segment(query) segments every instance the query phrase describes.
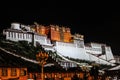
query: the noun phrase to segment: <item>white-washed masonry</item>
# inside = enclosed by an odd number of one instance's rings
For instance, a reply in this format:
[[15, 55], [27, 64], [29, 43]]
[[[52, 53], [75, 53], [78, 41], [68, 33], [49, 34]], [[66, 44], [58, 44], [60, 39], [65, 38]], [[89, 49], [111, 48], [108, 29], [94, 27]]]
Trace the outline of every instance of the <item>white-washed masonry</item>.
[[[61, 42], [56, 41], [53, 47], [53, 44], [51, 44], [51, 40], [46, 36], [40, 35], [35, 32], [31, 30], [30, 31], [30, 26], [22, 25], [18, 23], [12, 23], [10, 29], [7, 29], [3, 30], [3, 32], [6, 36], [6, 39], [14, 41], [20, 41], [24, 40], [29, 42], [33, 42], [35, 46], [37, 42], [38, 43], [41, 43], [39, 44], [44, 45], [44, 48], [48, 50], [53, 50], [51, 49], [52, 47], [54, 51], [55, 50], [64, 56], [72, 58], [85, 60], [94, 61], [100, 64], [104, 64], [111, 65], [116, 62], [115, 61], [115, 60], [113, 56], [112, 51], [110, 47], [111, 46], [104, 45], [106, 44], [94, 43], [90, 43], [86, 44], [84, 43], [84, 39], [76, 36], [75, 34], [74, 37], [73, 43], [69, 43]], [[24, 30], [21, 29], [26, 29]]]

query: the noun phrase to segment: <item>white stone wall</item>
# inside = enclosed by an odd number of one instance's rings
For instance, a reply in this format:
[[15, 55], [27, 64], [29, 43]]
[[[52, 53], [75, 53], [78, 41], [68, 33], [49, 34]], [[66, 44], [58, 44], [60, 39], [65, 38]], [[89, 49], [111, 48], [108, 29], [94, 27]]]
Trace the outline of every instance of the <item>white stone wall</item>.
[[20, 28], [20, 24], [18, 23], [12, 23], [11, 25], [11, 29], [22, 30]]
[[35, 42], [39, 42], [41, 45], [45, 45], [46, 43], [47, 36], [46, 38], [46, 36], [34, 35], [34, 40]]
[[101, 48], [101, 44], [95, 43], [91, 43], [91, 47], [94, 48]]
[[[58, 45], [62, 42], [56, 42], [55, 50], [57, 50], [57, 52], [64, 56], [73, 58], [78, 59], [76, 58], [84, 60], [95, 61], [96, 63], [103, 64], [111, 65], [112, 63], [109, 62], [104, 59], [97, 57], [89, 53], [86, 53], [86, 50], [83, 48], [72, 47], [63, 45]], [[67, 44], [67, 43], [66, 42], [66, 44]], [[69, 43], [68, 42], [68, 44], [69, 44]]]
[[7, 40], [16, 41], [21, 41], [26, 40], [24, 41], [32, 42], [32, 35], [30, 34], [19, 32], [7, 31], [6, 32], [6, 38]]
[[[16, 41], [21, 41], [26, 40], [24, 41], [32, 42], [32, 34], [28, 32], [29, 33], [25, 32], [21, 32], [17, 31], [19, 32], [15, 31], [9, 31], [9, 30], [5, 32], [6, 34], [6, 38], [7, 40]], [[48, 36], [43, 36], [36, 34], [34, 34], [34, 44], [35, 46], [37, 41], [38, 42], [42, 45], [52, 45], [50, 41], [47, 37]]]
[[95, 48], [89, 47], [85, 47], [86, 52], [93, 54], [102, 54], [102, 48]]
[[97, 57], [93, 55], [88, 54], [90, 55], [89, 56], [90, 61], [95, 61], [96, 63], [109, 65], [114, 65], [112, 63], [105, 60]]
[[112, 52], [110, 47], [105, 47], [106, 53], [106, 60], [113, 63], [115, 62]]
[[[60, 42], [56, 42], [56, 46], [55, 47], [57, 51], [58, 52], [65, 56], [72, 57], [73, 58], [84, 59], [88, 60], [89, 56], [87, 55], [86, 54], [85, 49], [83, 48], [79, 48], [70, 46], [62, 45], [63, 44]], [[65, 43], [68, 44], [70, 43]], [[59, 45], [60, 43], [61, 45]]]

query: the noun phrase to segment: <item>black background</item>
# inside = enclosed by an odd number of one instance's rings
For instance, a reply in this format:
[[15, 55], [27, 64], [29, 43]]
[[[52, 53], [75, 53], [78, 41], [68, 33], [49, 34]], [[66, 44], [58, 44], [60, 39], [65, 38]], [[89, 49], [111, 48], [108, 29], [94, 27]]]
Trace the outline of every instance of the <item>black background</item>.
[[[67, 2], [56, 4], [59, 2], [55, 3], [50, 3], [48, 2], [43, 4], [39, 2], [38, 4], [35, 3], [29, 4], [29, 2], [24, 4], [22, 3], [18, 4], [11, 4], [5, 8], [2, 8], [0, 12], [0, 31], [2, 32], [3, 29], [8, 28], [9, 28], [11, 23], [14, 22], [18, 22], [26, 25], [30, 25], [34, 23], [35, 22], [39, 22], [37, 23], [45, 25], [54, 24], [66, 26], [71, 28], [71, 30], [72, 34], [77, 33], [84, 35], [85, 43], [92, 42], [104, 43], [108, 45], [109, 46], [111, 46], [113, 54], [118, 55], [120, 55], [120, 48], [119, 41], [120, 43], [120, 38], [119, 34], [120, 34], [119, 28], [120, 24], [120, 14], [119, 10], [116, 11], [107, 5], [105, 4], [89, 4], [89, 2], [86, 4], [79, 3], [75, 5], [74, 3], [68, 4]], [[6, 5], [2, 6], [3, 7]], [[12, 5], [12, 7], [10, 6]]]

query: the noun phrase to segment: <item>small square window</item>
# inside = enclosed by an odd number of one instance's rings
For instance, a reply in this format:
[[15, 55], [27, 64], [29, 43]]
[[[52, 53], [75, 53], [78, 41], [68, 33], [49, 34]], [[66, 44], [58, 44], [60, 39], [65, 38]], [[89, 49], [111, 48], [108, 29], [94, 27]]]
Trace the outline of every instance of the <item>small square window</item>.
[[11, 68], [11, 76], [16, 76], [17, 74], [16, 68]]
[[8, 72], [7, 68], [2, 68], [2, 76], [8, 76]]

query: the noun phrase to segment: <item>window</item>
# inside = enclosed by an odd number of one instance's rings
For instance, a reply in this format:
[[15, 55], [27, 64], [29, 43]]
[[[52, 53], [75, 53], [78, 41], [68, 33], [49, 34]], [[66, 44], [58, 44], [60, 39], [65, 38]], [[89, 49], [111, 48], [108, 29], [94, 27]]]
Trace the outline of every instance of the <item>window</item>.
[[28, 39], [26, 37], [26, 34], [24, 34], [24, 39]]
[[23, 34], [23, 40], [24, 38], [24, 32]]
[[26, 74], [26, 70], [22, 69], [20, 69], [20, 76], [25, 76]]
[[16, 33], [14, 33], [14, 38], [16, 38]]
[[7, 76], [8, 75], [8, 71], [7, 68], [2, 68], [2, 76]]
[[64, 62], [62, 62], [62, 65], [64, 65]]
[[20, 38], [22, 38], [22, 33], [20, 33]]
[[30, 77], [30, 73], [28, 73], [28, 80]]
[[71, 73], [68, 73], [68, 77], [71, 77]]
[[10, 37], [10, 32], [8, 32], [8, 37]]
[[39, 72], [37, 76], [39, 78], [41, 78], [41, 74]]
[[16, 68], [11, 68], [11, 76], [16, 76], [17, 74]]
[[26, 39], [28, 39], [28, 34], [26, 34]]
[[13, 39], [13, 32], [11, 32], [11, 36]]
[[19, 32], [18, 34], [18, 39], [19, 37]]

